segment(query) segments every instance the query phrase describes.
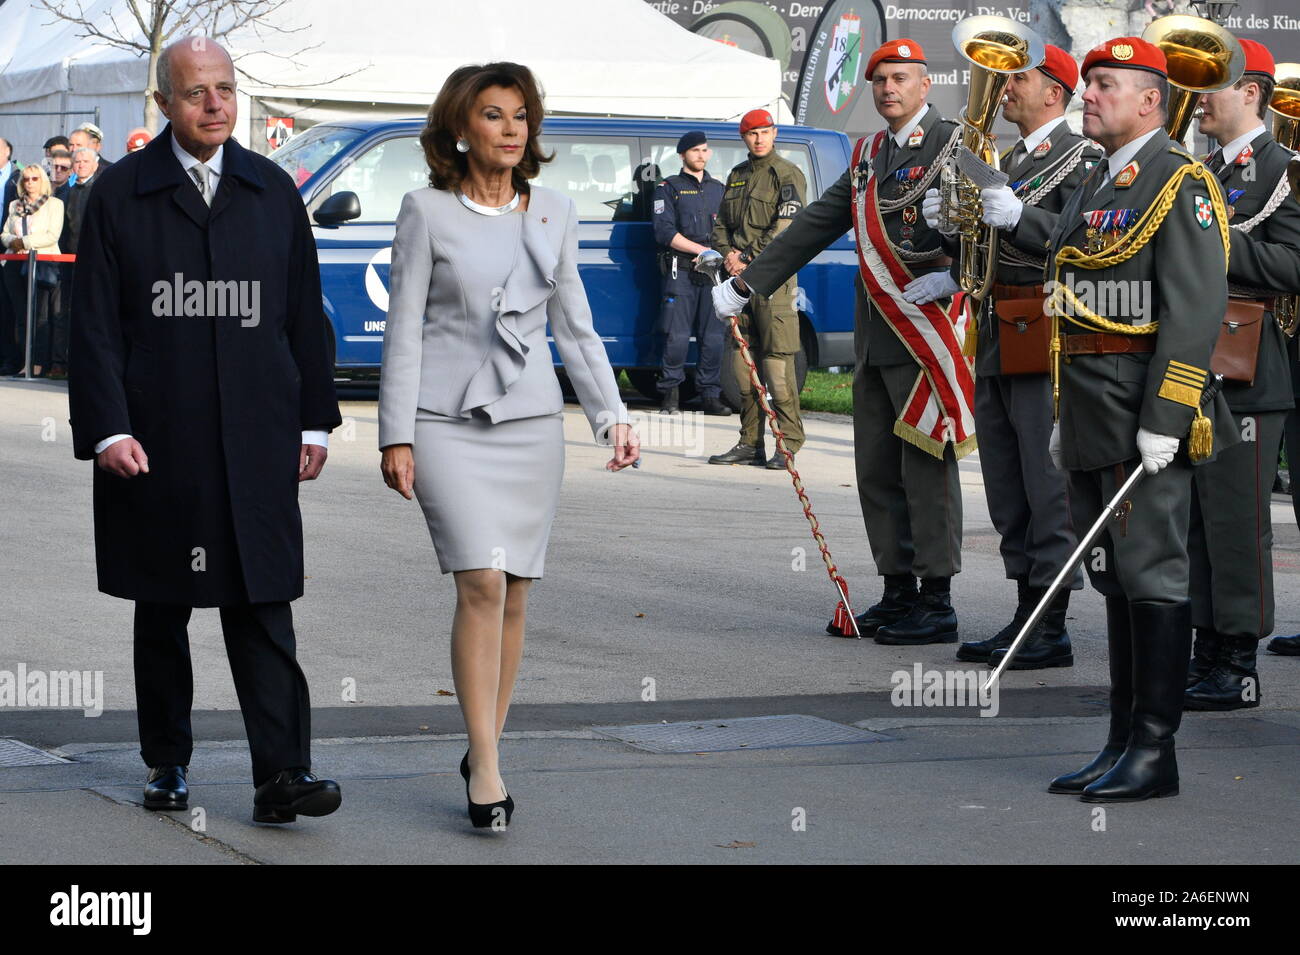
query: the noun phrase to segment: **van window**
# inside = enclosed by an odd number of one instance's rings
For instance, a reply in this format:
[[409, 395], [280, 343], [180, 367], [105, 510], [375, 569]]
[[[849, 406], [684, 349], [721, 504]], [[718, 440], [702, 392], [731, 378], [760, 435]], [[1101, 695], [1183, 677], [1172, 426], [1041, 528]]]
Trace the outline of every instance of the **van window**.
[[[740, 139], [709, 139], [712, 154], [707, 167], [709, 174], [718, 179], [723, 179], [733, 167], [746, 159], [748, 151]], [[806, 201], [811, 202], [821, 194], [812, 172], [809, 150], [805, 144], [782, 143], [778, 139], [777, 154], [795, 164], [804, 175], [809, 193]], [[676, 138], [670, 141], [646, 139], [651, 162], [659, 167], [661, 177], [674, 174], [680, 171], [681, 163], [676, 151]]]
[[356, 223], [394, 223], [404, 194], [428, 184], [428, 167], [416, 136], [402, 136], [377, 143], [345, 166], [322, 193], [317, 195], [312, 204], [315, 208], [326, 196], [346, 191], [357, 193], [361, 208], [361, 215]]
[[634, 186], [636, 140], [590, 136], [555, 136], [545, 135], [542, 142], [544, 153], [555, 152], [553, 161], [542, 165], [540, 173], [533, 181], [537, 184], [566, 194], [574, 201], [579, 219], [607, 221], [635, 218], [637, 191]]

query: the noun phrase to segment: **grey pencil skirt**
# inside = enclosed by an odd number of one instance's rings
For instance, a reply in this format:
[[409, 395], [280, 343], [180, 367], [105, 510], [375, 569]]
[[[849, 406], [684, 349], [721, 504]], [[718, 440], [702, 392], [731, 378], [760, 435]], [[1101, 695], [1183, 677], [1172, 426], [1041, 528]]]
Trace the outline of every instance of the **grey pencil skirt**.
[[520, 577], [541, 578], [551, 526], [556, 512], [564, 466], [563, 413], [493, 423], [484, 416], [458, 418], [417, 411], [413, 454], [415, 465], [414, 492], [424, 513], [442, 574], [471, 569], [498, 569]]

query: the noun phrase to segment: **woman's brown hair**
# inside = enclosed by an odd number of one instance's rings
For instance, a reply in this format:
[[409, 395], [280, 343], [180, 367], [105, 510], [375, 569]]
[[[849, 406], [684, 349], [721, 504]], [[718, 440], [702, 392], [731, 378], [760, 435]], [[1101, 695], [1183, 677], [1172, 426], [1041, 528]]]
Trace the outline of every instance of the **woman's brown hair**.
[[543, 113], [542, 92], [528, 67], [510, 62], [496, 62], [487, 64], [461, 67], [449, 76], [429, 111], [426, 125], [419, 138], [430, 171], [429, 180], [431, 186], [438, 189], [455, 189], [467, 174], [468, 164], [466, 156], [455, 149], [457, 132], [467, 125], [469, 114], [479, 94], [485, 89], [496, 86], [517, 89], [524, 101], [528, 135], [523, 157], [512, 171], [512, 181], [517, 191], [527, 192], [527, 180], [537, 176], [542, 164], [554, 158], [544, 154], [539, 139]]

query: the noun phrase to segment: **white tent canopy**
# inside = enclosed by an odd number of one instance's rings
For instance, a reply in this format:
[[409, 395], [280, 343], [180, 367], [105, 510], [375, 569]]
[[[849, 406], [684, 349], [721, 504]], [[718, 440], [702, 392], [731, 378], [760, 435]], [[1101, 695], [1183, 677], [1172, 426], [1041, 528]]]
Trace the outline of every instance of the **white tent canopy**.
[[[427, 109], [448, 73], [465, 63], [510, 60], [528, 64], [544, 86], [548, 112], [733, 120], [754, 107], [766, 107], [785, 119], [778, 63], [689, 33], [641, 0], [395, 0], [369, 0], [360, 6], [340, 0], [292, 0], [270, 19], [281, 30], [245, 28], [223, 41], [241, 66], [238, 139], [256, 147], [264, 141], [257, 123], [267, 115], [298, 116], [315, 121], [346, 115], [418, 115]], [[146, 60], [140, 55], [77, 34], [82, 31], [27, 0], [7, 0], [0, 11], [0, 113], [86, 111], [78, 116], [0, 116], [0, 135], [13, 140], [20, 159], [34, 159], [43, 140], [91, 118], [98, 107], [108, 158], [120, 157], [128, 130], [142, 123]], [[121, 29], [138, 30], [124, 0], [87, 0], [86, 16], [106, 30], [114, 19]]]

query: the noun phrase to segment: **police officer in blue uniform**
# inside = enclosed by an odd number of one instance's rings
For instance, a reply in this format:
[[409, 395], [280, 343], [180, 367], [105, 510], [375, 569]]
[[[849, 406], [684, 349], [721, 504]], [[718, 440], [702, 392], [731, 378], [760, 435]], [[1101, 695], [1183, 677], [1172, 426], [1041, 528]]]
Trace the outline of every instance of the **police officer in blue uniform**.
[[725, 341], [723, 325], [714, 319], [708, 277], [692, 269], [694, 258], [710, 248], [711, 235], [725, 186], [705, 170], [711, 151], [704, 132], [690, 131], [681, 137], [676, 147], [682, 161], [682, 171], [657, 183], [653, 205], [654, 236], [660, 248], [659, 261], [664, 284], [660, 327], [665, 336], [661, 375], [657, 386], [662, 395], [661, 413], [676, 413], [679, 409], [679, 387], [685, 381], [684, 366], [692, 333], [698, 344], [696, 383], [704, 414], [724, 416], [733, 413], [720, 399], [720, 370]]

